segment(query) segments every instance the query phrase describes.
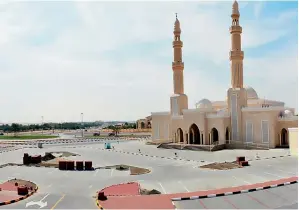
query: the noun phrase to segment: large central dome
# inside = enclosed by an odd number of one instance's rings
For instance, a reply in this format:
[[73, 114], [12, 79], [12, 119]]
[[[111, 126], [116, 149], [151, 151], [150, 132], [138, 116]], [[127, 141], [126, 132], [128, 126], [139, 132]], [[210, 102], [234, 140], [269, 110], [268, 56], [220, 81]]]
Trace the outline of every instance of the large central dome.
[[252, 87], [248, 86], [246, 87], [245, 87], [247, 94], [247, 98], [250, 99], [258, 99], [258, 96], [256, 92]]

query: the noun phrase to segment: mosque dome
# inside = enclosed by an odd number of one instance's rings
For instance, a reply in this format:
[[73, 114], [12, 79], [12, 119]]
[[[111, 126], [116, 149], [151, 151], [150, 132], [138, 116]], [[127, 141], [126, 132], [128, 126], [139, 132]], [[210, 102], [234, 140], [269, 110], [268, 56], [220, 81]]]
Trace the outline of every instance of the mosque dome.
[[289, 110], [285, 110], [284, 112], [284, 116], [287, 117], [292, 117], [293, 115], [293, 113]]
[[245, 87], [247, 94], [247, 98], [250, 99], [258, 99], [258, 96], [256, 92], [252, 87], [248, 86], [246, 87]]
[[210, 100], [203, 98], [205, 99], [203, 99], [196, 103], [196, 108], [212, 108], [212, 102]]

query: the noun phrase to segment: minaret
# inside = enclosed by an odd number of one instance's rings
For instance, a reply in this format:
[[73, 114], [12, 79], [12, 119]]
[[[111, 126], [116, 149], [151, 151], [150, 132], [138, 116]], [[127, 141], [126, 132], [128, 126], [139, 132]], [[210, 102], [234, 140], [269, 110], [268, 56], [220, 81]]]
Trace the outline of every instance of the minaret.
[[232, 25], [230, 26], [231, 42], [231, 48], [229, 56], [231, 67], [231, 88], [229, 88], [227, 92], [228, 106], [230, 112], [231, 118], [231, 143], [237, 142], [241, 142], [245, 139], [243, 134], [242, 119], [242, 108], [247, 106], [247, 93], [245, 88], [243, 88], [243, 63], [244, 53], [241, 48], [241, 38], [242, 28], [239, 24], [239, 19], [240, 15], [237, 1], [234, 1], [232, 8], [232, 12], [231, 16], [232, 20]]
[[173, 75], [174, 90], [174, 94], [184, 94], [184, 85], [183, 76], [184, 64], [182, 61], [182, 51], [183, 43], [180, 38], [181, 32], [180, 23], [177, 17], [177, 13], [176, 15], [176, 22], [175, 20], [173, 35], [174, 33], [173, 47], [174, 51], [174, 59], [172, 63]]
[[230, 53], [231, 69], [231, 87], [234, 88], [243, 88], [243, 63], [244, 53], [241, 48], [241, 38], [242, 28], [239, 24], [239, 19], [240, 15], [237, 1], [234, 1], [232, 8], [232, 12], [231, 16], [232, 20], [232, 24], [230, 28], [231, 40], [231, 49]]
[[174, 32], [173, 30], [174, 38], [173, 43], [174, 55], [174, 59], [172, 63], [173, 75], [173, 79], [174, 95], [170, 97], [171, 105], [171, 115], [174, 116], [182, 115], [182, 110], [184, 109], [188, 109], [188, 101], [187, 97], [184, 93], [184, 78], [183, 76], [184, 64], [182, 60], [182, 51], [183, 43], [181, 40], [181, 32], [180, 23], [178, 19], [176, 13], [176, 19], [174, 25]]

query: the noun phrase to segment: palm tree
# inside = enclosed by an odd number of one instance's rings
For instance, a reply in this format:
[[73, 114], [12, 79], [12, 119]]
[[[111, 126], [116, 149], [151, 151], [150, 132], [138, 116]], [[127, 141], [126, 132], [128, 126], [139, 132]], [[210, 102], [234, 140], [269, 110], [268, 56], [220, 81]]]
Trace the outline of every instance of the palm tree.
[[116, 137], [120, 132], [120, 127], [116, 126], [112, 126], [114, 127], [112, 129], [115, 134]]

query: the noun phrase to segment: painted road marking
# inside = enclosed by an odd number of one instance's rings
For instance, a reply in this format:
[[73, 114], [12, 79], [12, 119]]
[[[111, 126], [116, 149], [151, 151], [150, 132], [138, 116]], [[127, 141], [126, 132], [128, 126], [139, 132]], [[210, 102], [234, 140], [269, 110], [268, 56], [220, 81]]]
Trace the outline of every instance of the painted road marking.
[[111, 174], [110, 174], [112, 178], [114, 170], [115, 169], [111, 169]]
[[234, 179], [243, 181], [244, 183], [249, 184], [253, 184], [249, 182], [238, 178], [234, 176], [232, 176]]
[[65, 195], [66, 194], [62, 195], [62, 197], [55, 203], [51, 209], [51, 210], [55, 209], [56, 206], [64, 199]]
[[180, 181], [178, 181], [179, 184], [183, 186], [184, 189], [188, 192], [190, 192], [184, 184]]
[[263, 172], [266, 174], [280, 178], [285, 178], [285, 177], [274, 174], [266, 172]]
[[100, 170], [97, 170], [95, 171], [93, 176], [95, 177], [99, 171]]
[[48, 188], [52, 187], [52, 184], [51, 184], [47, 186]]
[[90, 185], [89, 188], [90, 190], [92, 187], [92, 185]]
[[166, 190], [164, 188], [160, 182], [157, 183], [161, 186], [162, 191], [163, 189], [164, 194], [167, 194]]

